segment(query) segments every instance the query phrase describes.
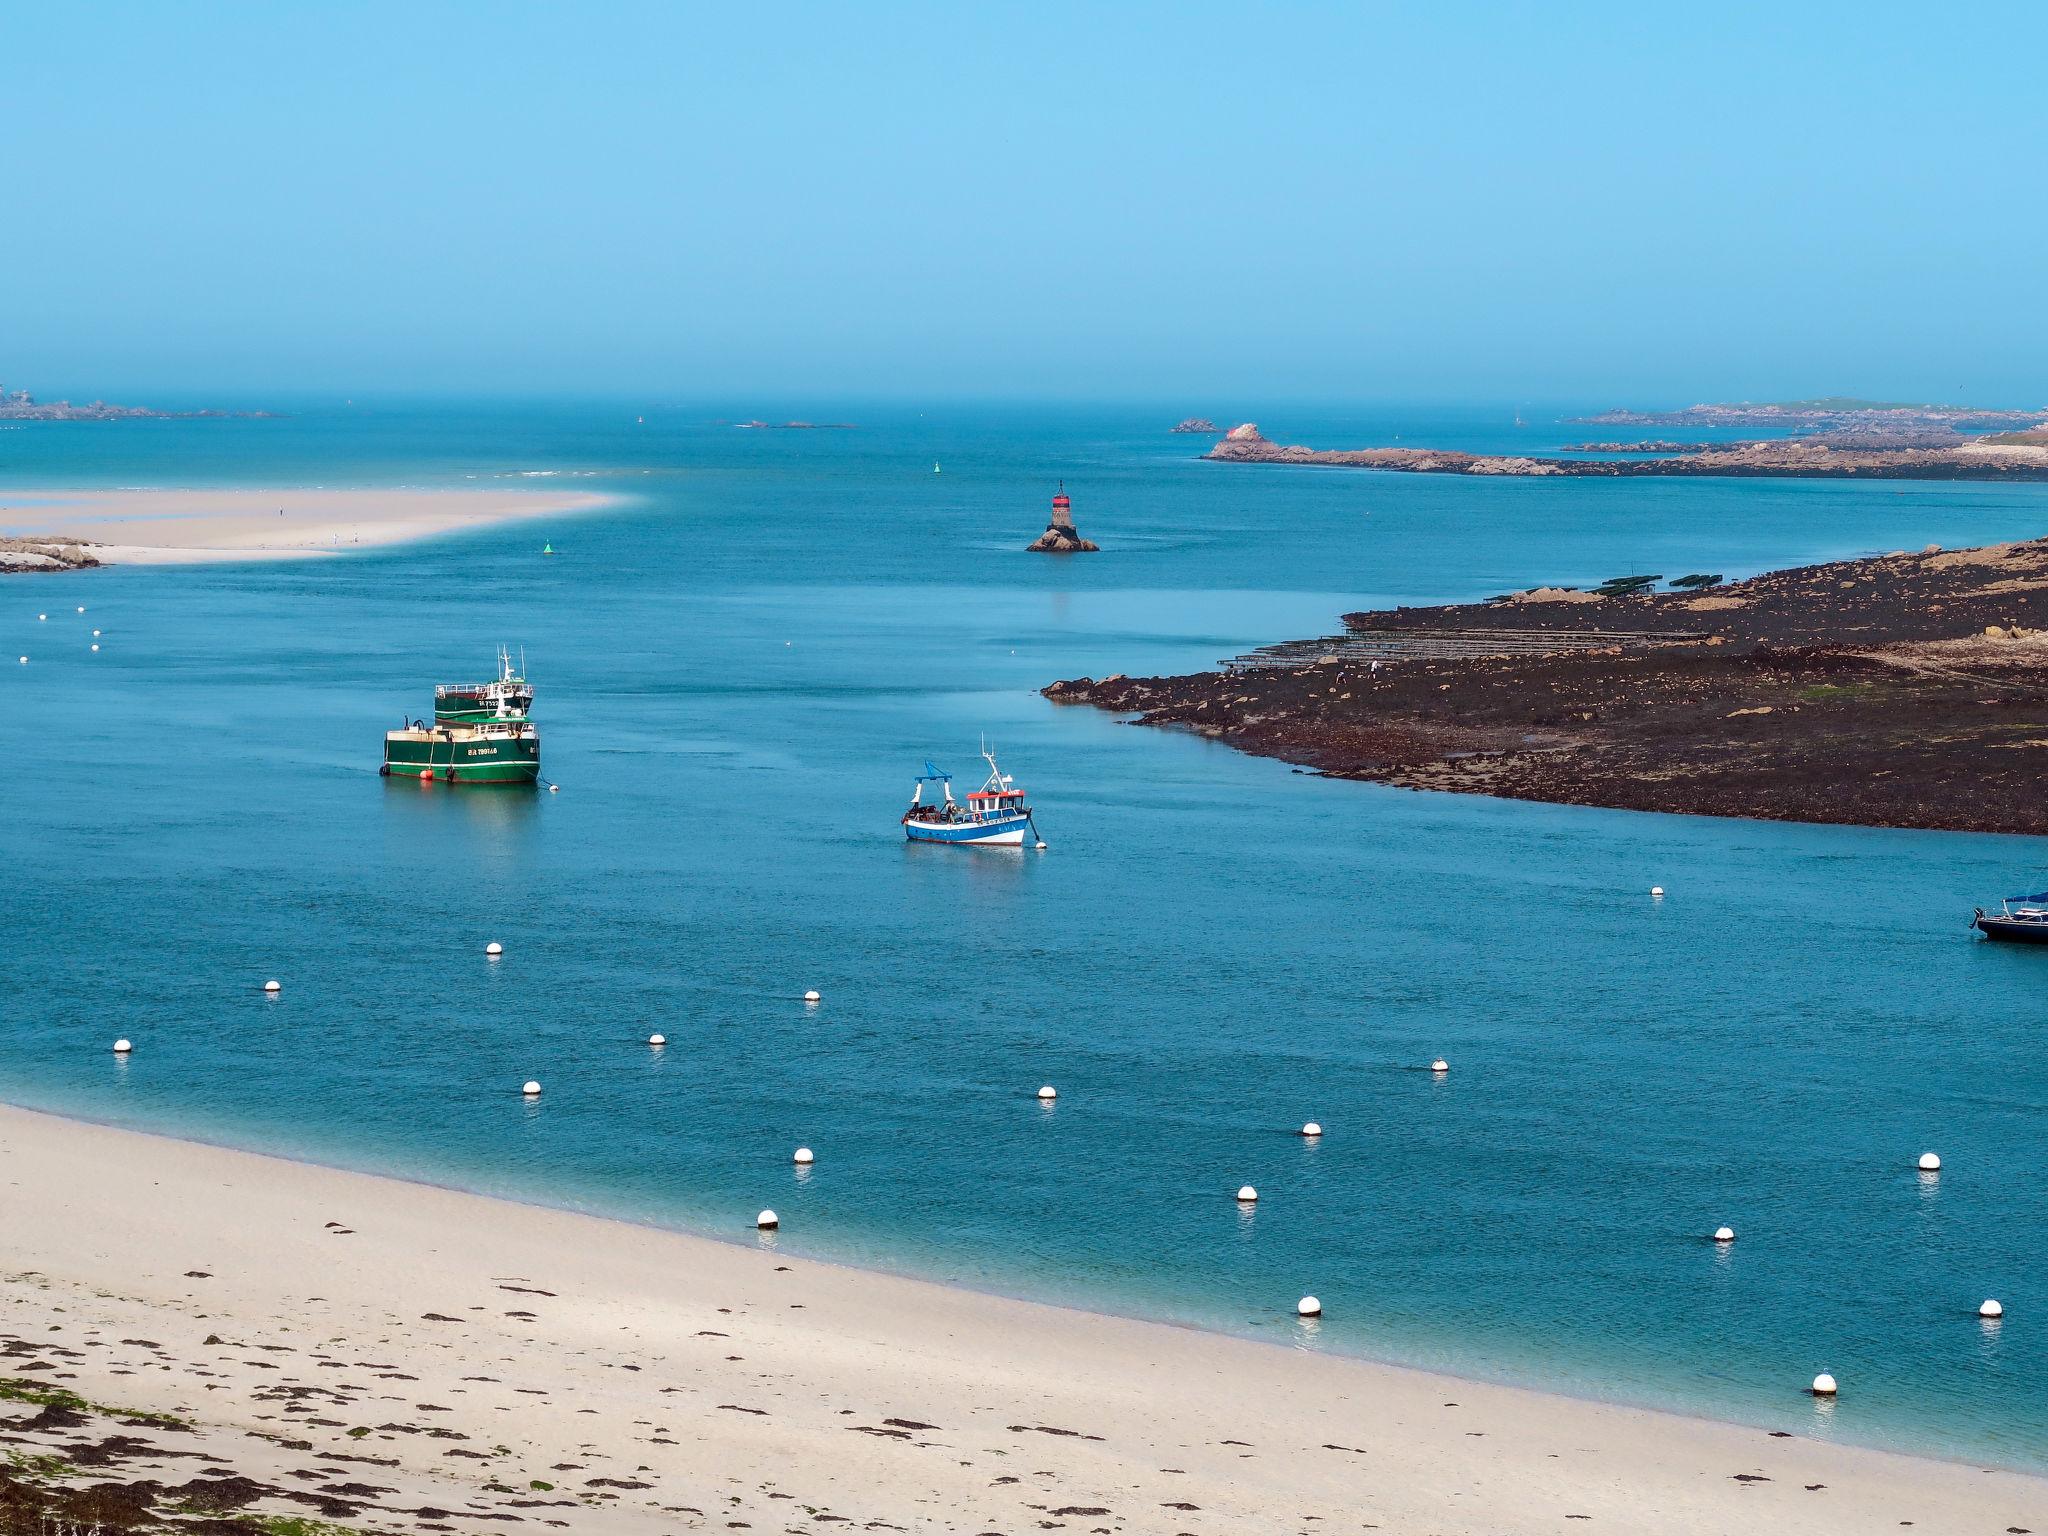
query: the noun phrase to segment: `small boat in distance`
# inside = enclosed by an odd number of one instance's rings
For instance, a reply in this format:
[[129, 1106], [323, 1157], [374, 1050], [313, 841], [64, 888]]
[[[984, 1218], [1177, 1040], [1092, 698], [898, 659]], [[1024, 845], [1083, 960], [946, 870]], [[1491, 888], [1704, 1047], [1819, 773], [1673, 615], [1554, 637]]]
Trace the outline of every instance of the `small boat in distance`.
[[[1023, 792], [998, 767], [992, 750], [984, 745], [981, 754], [991, 771], [981, 788], [969, 794], [964, 805], [954, 799], [951, 788], [952, 776], [926, 760], [924, 774], [915, 777], [912, 803], [901, 820], [908, 840], [940, 843], [1022, 847], [1028, 827], [1036, 844], [1043, 848]], [[943, 798], [938, 802], [924, 802], [925, 785], [936, 783]]]
[[1982, 907], [1975, 910], [1972, 925], [1989, 939], [2020, 942], [2048, 944], [2048, 892], [2004, 898], [1997, 913], [1987, 913]]

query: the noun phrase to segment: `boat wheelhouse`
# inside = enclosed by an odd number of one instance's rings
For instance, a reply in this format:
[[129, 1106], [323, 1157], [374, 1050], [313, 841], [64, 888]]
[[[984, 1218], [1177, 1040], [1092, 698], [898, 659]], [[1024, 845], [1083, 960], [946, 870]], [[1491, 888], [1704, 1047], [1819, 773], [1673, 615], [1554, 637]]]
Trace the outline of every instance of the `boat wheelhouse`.
[[[998, 766], [992, 750], [984, 746], [981, 754], [991, 770], [981, 788], [969, 793], [964, 804], [954, 798], [951, 786], [952, 776], [926, 760], [924, 774], [915, 777], [912, 802], [901, 821], [907, 838], [912, 841], [987, 846], [1023, 846], [1028, 831], [1033, 842], [1042, 847], [1023, 791]], [[941, 799], [928, 802], [924, 797], [927, 784], [936, 786]]]
[[500, 646], [499, 675], [495, 681], [479, 683], [438, 684], [435, 689], [435, 719], [438, 724], [470, 724], [491, 721], [524, 720], [530, 711], [534, 694], [533, 686], [523, 678], [523, 654], [519, 671], [515, 672], [508, 647]]

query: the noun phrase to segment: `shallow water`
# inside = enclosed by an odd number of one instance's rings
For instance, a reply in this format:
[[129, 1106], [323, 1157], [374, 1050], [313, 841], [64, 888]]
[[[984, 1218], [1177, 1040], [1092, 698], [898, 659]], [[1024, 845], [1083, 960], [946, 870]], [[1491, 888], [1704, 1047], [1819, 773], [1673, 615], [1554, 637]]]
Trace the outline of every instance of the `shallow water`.
[[[1036, 696], [1053, 677], [1196, 667], [1255, 644], [1333, 629], [1342, 610], [1641, 571], [1741, 573], [1807, 558], [2041, 533], [2048, 491], [2019, 487], [1491, 481], [1201, 464], [1166, 410], [876, 412], [858, 432], [735, 432], [698, 409], [310, 411], [290, 421], [52, 425], [0, 434], [4, 483], [458, 483], [541, 471], [633, 497], [618, 509], [325, 561], [16, 578], [0, 586], [0, 670], [14, 778], [0, 842], [9, 985], [0, 1001], [0, 1093], [20, 1103], [751, 1240], [756, 1208], [781, 1212], [780, 1247], [1014, 1293], [1911, 1448], [2048, 1466], [2048, 1285], [2042, 1281], [2048, 1093], [2037, 1015], [2048, 957], [1972, 941], [1972, 904], [2046, 883], [2033, 840], [1789, 826], [1534, 806], [1336, 783]], [[379, 732], [428, 705], [432, 682], [483, 673], [499, 640], [525, 645], [554, 796], [380, 781]], [[968, 778], [981, 731], [1032, 795], [1049, 851], [909, 848], [895, 818], [926, 755]], [[1269, 411], [1268, 435], [1329, 445], [1390, 437], [1468, 448], [1545, 447], [1587, 430], [1478, 412], [1361, 413]], [[1060, 477], [1100, 557], [1023, 555]], [[1831, 1410], [1798, 1390], [1820, 1369], [1844, 1382]], [[1328, 1308], [1319, 1327], [1290, 1317], [1307, 1290]]]

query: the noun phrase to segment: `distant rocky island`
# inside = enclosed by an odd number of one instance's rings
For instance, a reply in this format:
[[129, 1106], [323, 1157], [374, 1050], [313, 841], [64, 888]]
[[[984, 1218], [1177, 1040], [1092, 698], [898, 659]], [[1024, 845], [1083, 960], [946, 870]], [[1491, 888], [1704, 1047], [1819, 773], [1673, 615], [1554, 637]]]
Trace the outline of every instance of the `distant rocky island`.
[[146, 407], [117, 405], [99, 400], [78, 404], [65, 400], [51, 402], [39, 401], [26, 389], [9, 391], [0, 386], [0, 421], [111, 421], [141, 419], [186, 419], [209, 418], [273, 419], [275, 414], [267, 411], [229, 411], [214, 409], [170, 411]]
[[[1453, 450], [1400, 447], [1333, 450], [1273, 443], [1252, 422], [1235, 427], [1203, 457], [1217, 461], [1378, 469], [1401, 472], [1526, 477], [1574, 476], [1611, 478], [1665, 476], [1816, 478], [1844, 477], [1992, 481], [2048, 481], [2048, 412], [1969, 412], [1961, 408], [1873, 406], [1823, 411], [1816, 404], [1804, 415], [1788, 415], [1788, 406], [1692, 407], [1690, 411], [1777, 412], [1772, 421], [1808, 428], [1798, 435], [1710, 442], [1592, 443], [1558, 451], [1630, 455], [1625, 458], [1478, 454]], [[1724, 421], [1685, 415], [1629, 417], [1630, 424], [1664, 424], [1678, 418], [1691, 425], [1722, 425]], [[1972, 437], [1956, 430], [1961, 421], [1976, 427], [2003, 425], [2022, 429]], [[1622, 418], [1611, 412], [1595, 420], [1611, 423]]]
[[1202, 417], [1191, 417], [1182, 420], [1169, 430], [1174, 433], [1216, 435], [1221, 431], [1212, 420]]
[[1345, 614], [1343, 634], [1272, 645], [1199, 675], [1070, 679], [1044, 688], [1046, 697], [1132, 716], [1131, 724], [1174, 726], [1339, 777], [1491, 796], [1677, 813], [2034, 834], [2048, 833], [2048, 801], [2039, 793], [2048, 735], [2048, 540], [1962, 550], [1927, 549], [1793, 569], [1725, 585], [1717, 574], [1619, 576], [1590, 591], [1548, 586], [1472, 604]]
[[841, 422], [827, 422], [819, 423], [797, 420], [775, 423], [757, 419], [736, 423], [737, 427], [751, 429], [796, 430], [854, 430], [857, 424]]

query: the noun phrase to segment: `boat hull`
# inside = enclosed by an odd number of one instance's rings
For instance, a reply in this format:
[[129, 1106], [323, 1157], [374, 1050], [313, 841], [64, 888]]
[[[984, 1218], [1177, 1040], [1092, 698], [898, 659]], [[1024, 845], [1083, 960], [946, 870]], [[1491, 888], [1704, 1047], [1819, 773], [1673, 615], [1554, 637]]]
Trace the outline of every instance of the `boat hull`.
[[532, 785], [539, 778], [539, 743], [537, 731], [510, 737], [481, 737], [459, 730], [408, 730], [387, 732], [382, 774], [403, 777], [425, 777], [448, 783]]
[[1973, 924], [1989, 939], [2008, 942], [2048, 944], [2048, 923], [2037, 919], [2013, 919], [1994, 914], [1979, 913]]
[[906, 837], [912, 841], [970, 846], [1023, 846], [1031, 819], [1026, 816], [979, 822], [927, 822], [907, 820], [903, 823]]

